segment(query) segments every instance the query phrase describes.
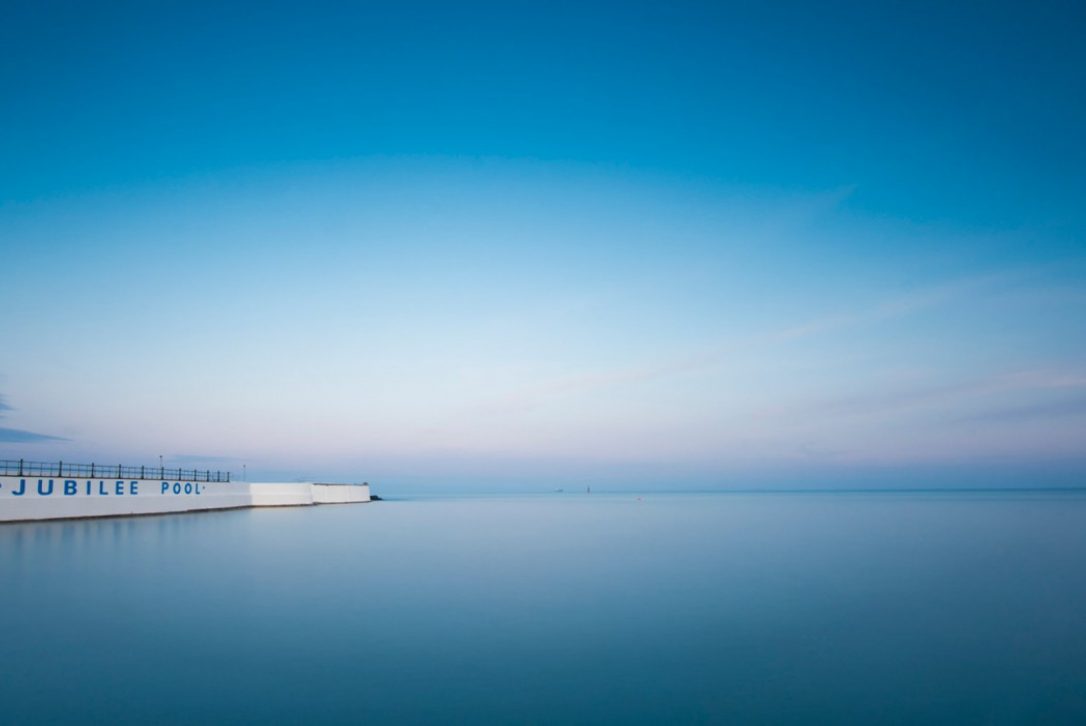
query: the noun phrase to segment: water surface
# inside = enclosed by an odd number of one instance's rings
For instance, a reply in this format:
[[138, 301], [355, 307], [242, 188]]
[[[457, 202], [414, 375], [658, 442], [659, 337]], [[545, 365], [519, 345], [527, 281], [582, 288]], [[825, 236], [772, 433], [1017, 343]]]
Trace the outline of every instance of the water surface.
[[845, 494], [841, 493], [471, 498], [1, 526], [0, 705], [6, 721], [149, 723], [215, 721], [417, 723], [1083, 723], [1086, 718], [1086, 496], [1071, 494]]

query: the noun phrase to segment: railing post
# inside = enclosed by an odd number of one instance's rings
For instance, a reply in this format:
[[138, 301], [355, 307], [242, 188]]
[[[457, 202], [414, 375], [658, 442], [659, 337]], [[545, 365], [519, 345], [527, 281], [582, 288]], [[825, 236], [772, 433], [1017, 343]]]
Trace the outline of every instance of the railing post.
[[95, 477], [95, 465], [93, 462], [91, 465], [91, 471], [90, 475], [92, 479]]
[[19, 476], [23, 476], [23, 468], [24, 460], [20, 458], [19, 463]]
[[120, 479], [122, 478], [121, 473], [122, 467], [123, 466], [119, 464], [117, 468], [117, 478]]
[[144, 474], [145, 474], [144, 466], [141, 465], [140, 474], [140, 478], [143, 479], [145, 478]]
[[63, 476], [63, 463], [61, 460], [58, 464], [59, 474], [59, 476]]

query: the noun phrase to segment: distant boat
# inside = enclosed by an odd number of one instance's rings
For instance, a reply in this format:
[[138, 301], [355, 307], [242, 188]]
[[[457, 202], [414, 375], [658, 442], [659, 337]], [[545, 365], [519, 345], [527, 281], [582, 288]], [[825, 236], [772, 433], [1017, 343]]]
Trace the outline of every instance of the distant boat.
[[586, 494], [591, 494], [591, 488], [589, 484], [586, 488]]

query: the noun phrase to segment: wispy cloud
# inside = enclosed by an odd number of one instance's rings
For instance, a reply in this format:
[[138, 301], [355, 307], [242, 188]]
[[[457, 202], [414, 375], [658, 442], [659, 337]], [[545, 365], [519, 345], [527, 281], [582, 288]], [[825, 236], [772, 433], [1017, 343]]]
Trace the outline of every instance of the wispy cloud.
[[[804, 405], [772, 411], [763, 411], [762, 415], [780, 415], [785, 416], [808, 415], [833, 418], [875, 416], [940, 404], [958, 403], [964, 399], [1021, 394], [1037, 394], [1052, 395], [1052, 391], [1069, 392], [1076, 396], [1078, 391], [1086, 388], [1086, 373], [1066, 370], [1024, 369], [1014, 371], [993, 373], [966, 380], [940, 384], [919, 385], [890, 391], [880, 391], [830, 398]], [[980, 413], [952, 418], [957, 422], [1034, 417], [1076, 413], [1075, 399], [1054, 402], [1050, 401], [992, 408], [990, 413]], [[1086, 396], [1080, 401], [1086, 405]]]
[[65, 438], [37, 433], [18, 429], [0, 427], [0, 442], [9, 443], [31, 443], [45, 441], [68, 441]]
[[561, 377], [541, 382], [504, 396], [485, 408], [495, 411], [510, 411], [531, 408], [555, 396], [653, 380], [715, 367], [742, 353], [759, 348], [793, 342], [893, 319], [903, 318], [916, 313], [944, 305], [1015, 277], [1014, 273], [999, 273], [962, 279], [881, 301], [865, 308], [812, 318], [797, 324], [763, 332], [737, 340], [722, 342], [688, 354], [650, 364]]
[[959, 422], [1012, 422], [1081, 416], [1086, 415], [1086, 396], [1080, 395], [1064, 399], [1033, 402], [1019, 405], [994, 408], [955, 419]]
[[[0, 427], [0, 442], [5, 443], [31, 443], [45, 441], [67, 441], [68, 439], [61, 437], [33, 432], [20, 429]], [[6, 401], [3, 395], [0, 395], [0, 419], [5, 415], [1, 412], [14, 410]]]
[[758, 337], [758, 342], [784, 342], [811, 337], [844, 329], [901, 318], [929, 309], [936, 308], [1016, 277], [1018, 273], [996, 273], [961, 279], [887, 299], [866, 307], [812, 319], [799, 325], [771, 332]]

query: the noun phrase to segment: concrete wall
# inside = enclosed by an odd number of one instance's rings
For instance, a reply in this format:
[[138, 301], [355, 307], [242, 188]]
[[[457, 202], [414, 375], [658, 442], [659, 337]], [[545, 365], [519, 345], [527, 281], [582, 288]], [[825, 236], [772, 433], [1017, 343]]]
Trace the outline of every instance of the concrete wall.
[[235, 508], [252, 506], [247, 484], [140, 480], [77, 479], [54, 477], [0, 477], [0, 521], [163, 513]]
[[311, 483], [250, 483], [250, 492], [252, 499], [252, 506], [296, 506], [311, 505], [315, 502]]
[[56, 477], [0, 477], [0, 522], [49, 519], [154, 514], [264, 506], [303, 506], [318, 503], [341, 503], [370, 501], [368, 486], [297, 483], [184, 482], [147, 480], [67, 479]]
[[312, 489], [313, 503], [318, 504], [349, 503], [361, 503], [371, 501], [370, 490], [368, 484], [357, 485], [351, 484], [336, 484], [314, 483]]

